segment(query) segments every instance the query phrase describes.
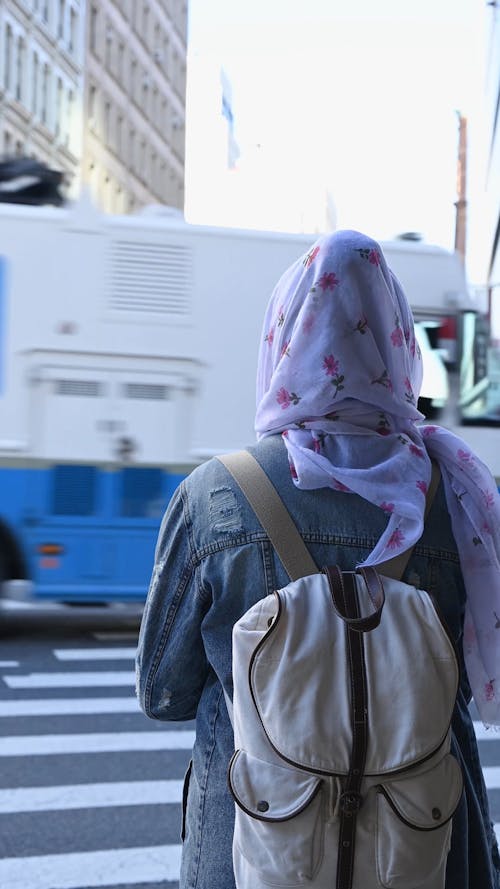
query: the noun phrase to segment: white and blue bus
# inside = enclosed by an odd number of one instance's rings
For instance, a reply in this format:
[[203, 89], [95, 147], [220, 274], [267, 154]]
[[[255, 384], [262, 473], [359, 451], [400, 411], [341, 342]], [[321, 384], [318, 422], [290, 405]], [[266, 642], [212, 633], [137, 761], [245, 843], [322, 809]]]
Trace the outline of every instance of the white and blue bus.
[[[124, 217], [106, 217], [84, 202], [61, 209], [0, 204], [0, 581], [6, 595], [27, 594], [33, 599], [88, 603], [145, 599], [161, 516], [177, 484], [197, 463], [219, 452], [243, 447], [253, 441], [254, 387], [257, 347], [264, 309], [274, 284], [286, 266], [310, 248], [313, 237], [193, 226], [168, 211]], [[437, 248], [389, 243], [383, 245], [419, 316], [453, 314], [468, 300], [465, 283], [455, 256]], [[430, 249], [432, 272], [425, 271]]]

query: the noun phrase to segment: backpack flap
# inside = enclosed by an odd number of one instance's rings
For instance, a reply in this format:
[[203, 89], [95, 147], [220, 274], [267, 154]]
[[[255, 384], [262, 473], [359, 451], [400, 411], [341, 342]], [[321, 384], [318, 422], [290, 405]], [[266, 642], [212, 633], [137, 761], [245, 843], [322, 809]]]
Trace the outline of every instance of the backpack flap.
[[376, 855], [378, 875], [381, 884], [389, 889], [407, 889], [409, 874], [414, 886], [443, 886], [447, 852], [451, 843], [452, 818], [461, 799], [463, 785], [460, 767], [453, 755], [447, 754], [435, 766], [422, 773], [423, 766], [412, 772], [411, 776], [384, 782], [378, 789], [376, 824]]
[[[344, 622], [335, 610], [326, 575], [316, 575], [293, 582], [278, 592], [279, 609], [267, 632], [253, 633], [249, 645], [246, 640], [253, 610], [260, 612], [263, 606], [259, 603], [234, 627], [233, 640], [237, 652], [248, 650], [241, 671], [241, 679], [250, 683], [251, 696], [270, 744], [280, 756], [298, 768], [333, 775], [346, 775], [350, 769], [352, 737], [350, 675]], [[365, 775], [387, 774], [416, 765], [431, 756], [444, 742], [448, 732], [456, 696], [459, 676], [454, 648], [427, 594], [399, 581], [384, 578], [385, 602], [380, 626], [363, 634], [367, 678], [368, 740]], [[363, 577], [355, 575], [359, 596], [367, 596]], [[246, 720], [248, 711], [244, 706], [241, 718]]]
[[228, 779], [231, 792], [238, 806], [255, 819], [271, 822], [280, 822], [293, 818], [306, 808], [319, 791], [322, 781], [320, 777], [283, 765], [266, 762], [239, 749], [233, 756], [229, 768]]

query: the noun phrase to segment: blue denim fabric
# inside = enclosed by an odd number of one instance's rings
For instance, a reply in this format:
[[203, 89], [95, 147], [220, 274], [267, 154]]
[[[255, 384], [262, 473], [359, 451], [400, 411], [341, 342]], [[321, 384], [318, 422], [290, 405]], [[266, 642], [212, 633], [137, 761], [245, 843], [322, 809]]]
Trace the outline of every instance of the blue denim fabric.
[[[259, 599], [288, 582], [288, 578], [264, 531], [235, 482], [218, 460], [212, 460], [196, 469], [180, 486], [172, 500], [160, 530], [154, 570], [141, 628], [137, 661], [138, 694], [142, 708], [152, 718], [174, 721], [196, 719], [196, 738], [186, 797], [180, 889], [234, 889], [231, 852], [234, 804], [227, 788], [227, 766], [233, 750], [233, 736], [222, 690], [232, 697], [231, 660], [231, 635], [234, 622]], [[348, 570], [363, 560], [374, 546], [387, 520], [380, 509], [354, 495], [326, 490], [298, 491], [291, 480], [286, 453], [281, 436], [272, 436], [251, 449], [280, 492], [317, 565], [336, 564]], [[499, 889], [498, 853], [489, 818], [488, 805], [472, 723], [467, 706], [470, 695], [464, 671], [453, 722], [453, 746], [464, 770], [465, 792], [454, 821], [452, 848], [449, 856], [446, 889]], [[465, 595], [456, 549], [441, 487], [436, 496], [422, 537], [411, 558], [403, 579], [434, 594], [460, 652]]]

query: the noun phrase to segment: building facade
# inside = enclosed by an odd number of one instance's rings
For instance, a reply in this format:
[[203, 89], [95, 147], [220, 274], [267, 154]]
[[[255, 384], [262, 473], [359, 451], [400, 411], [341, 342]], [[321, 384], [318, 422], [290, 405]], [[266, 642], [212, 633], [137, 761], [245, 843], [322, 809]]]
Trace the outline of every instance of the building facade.
[[185, 130], [187, 27], [187, 3], [182, 0], [89, 0], [87, 4], [82, 181], [90, 191], [92, 199], [103, 211], [116, 213], [131, 212], [148, 204], [165, 204], [182, 209], [184, 204]]
[[78, 0], [0, 0], [0, 156], [20, 155], [35, 157], [52, 167], [64, 171], [70, 195], [78, 193], [82, 145], [82, 121], [84, 86], [83, 70], [84, 58], [84, 27], [85, 3]]

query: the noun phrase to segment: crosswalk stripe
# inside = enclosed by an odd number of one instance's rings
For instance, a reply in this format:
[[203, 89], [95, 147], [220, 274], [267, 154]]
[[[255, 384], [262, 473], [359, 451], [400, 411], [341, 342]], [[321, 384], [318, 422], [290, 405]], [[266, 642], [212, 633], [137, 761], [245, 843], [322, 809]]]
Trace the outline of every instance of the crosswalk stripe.
[[490, 728], [486, 728], [482, 722], [478, 721], [473, 721], [474, 729], [477, 741], [500, 741], [500, 732], [494, 727]]
[[195, 731], [185, 730], [173, 731], [156, 731], [74, 734], [58, 734], [15, 736], [0, 738], [0, 756], [25, 756], [133, 751], [188, 750], [194, 746]]
[[89, 648], [67, 649], [54, 649], [53, 653], [56, 658], [61, 661], [100, 660], [134, 659], [137, 650], [136, 647], [125, 647], [117, 648], [107, 647], [105, 648]]
[[19, 666], [19, 662], [11, 660], [11, 661], [7, 660], [5, 661], [0, 661], [0, 669], [7, 668], [14, 668]]
[[500, 767], [482, 767], [484, 778], [487, 789], [491, 789], [491, 790], [500, 788]]
[[128, 884], [161, 883], [163, 887], [166, 882], [179, 880], [181, 849], [180, 845], [159, 846], [109, 850], [101, 851], [0, 859], [0, 886], [10, 889], [91, 889], [102, 886], [108, 887]]
[[102, 697], [100, 698], [72, 698], [5, 700], [0, 700], [0, 717], [25, 716], [72, 715], [117, 713], [141, 713], [136, 697]]
[[178, 780], [157, 780], [147, 781], [109, 782], [69, 785], [0, 789], [0, 814], [8, 814], [24, 812], [34, 812], [103, 807], [157, 804], [176, 804], [181, 802], [183, 781]]
[[91, 687], [131, 686], [135, 684], [135, 671], [98, 671], [96, 672], [37, 672], [22, 676], [14, 675], [2, 675], [4, 682], [11, 688], [26, 688], [77, 687]]

